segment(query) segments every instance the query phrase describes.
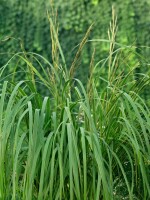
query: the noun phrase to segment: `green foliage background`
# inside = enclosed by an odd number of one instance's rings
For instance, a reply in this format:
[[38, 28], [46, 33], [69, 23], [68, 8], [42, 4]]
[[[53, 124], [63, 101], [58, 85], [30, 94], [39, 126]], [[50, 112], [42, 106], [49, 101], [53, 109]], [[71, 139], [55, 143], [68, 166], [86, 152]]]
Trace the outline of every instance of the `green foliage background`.
[[[111, 9], [113, 4], [115, 8], [118, 16], [118, 29], [117, 42], [126, 45], [134, 45], [138, 47], [147, 46], [144, 48], [135, 48], [135, 53], [142, 54], [147, 60], [143, 59], [136, 71], [137, 72], [148, 72], [148, 59], [150, 52], [149, 48], [150, 44], [150, 0], [124, 0], [126, 1], [118, 0], [58, 0], [53, 2], [58, 11], [59, 31], [59, 37], [67, 62], [68, 69], [69, 68], [77, 50], [76, 46], [80, 43], [89, 26], [94, 23], [89, 39], [108, 39], [107, 31], [109, 27], [109, 23], [111, 19]], [[46, 57], [51, 61], [51, 48], [49, 24], [46, 11], [50, 9], [50, 0], [35, 0], [31, 1], [27, 0], [22, 1], [18, 0], [0, 0], [0, 45], [0, 66], [4, 65], [8, 59], [1, 53], [13, 53], [21, 51], [19, 40], [15, 40], [13, 39], [7, 40], [7, 37], [13, 37], [17, 39], [19, 38], [23, 41], [25, 50], [28, 51], [39, 53]], [[96, 49], [95, 62], [107, 57], [109, 46], [107, 42], [89, 42], [83, 50], [79, 65], [80, 67], [77, 73], [77, 77], [86, 81], [86, 77], [88, 76], [88, 68], [94, 47]], [[130, 63], [134, 66], [138, 60], [135, 55], [130, 55]]]

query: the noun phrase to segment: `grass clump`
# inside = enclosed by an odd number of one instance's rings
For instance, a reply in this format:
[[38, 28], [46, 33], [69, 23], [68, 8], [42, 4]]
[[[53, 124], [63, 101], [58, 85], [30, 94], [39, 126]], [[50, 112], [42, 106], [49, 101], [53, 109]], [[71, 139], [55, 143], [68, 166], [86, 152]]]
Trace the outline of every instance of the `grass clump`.
[[[32, 200], [36, 199], [55, 200], [59, 199], [64, 200], [91, 200], [134, 199], [145, 200], [150, 199], [150, 111], [145, 101], [139, 96], [144, 87], [149, 85], [149, 75], [142, 75], [136, 82], [134, 78], [134, 66], [129, 69], [124, 69], [120, 66], [127, 64], [128, 58], [122, 60], [123, 48], [115, 49], [116, 19], [113, 14], [113, 22], [111, 26], [109, 34], [110, 50], [108, 58], [98, 63], [94, 64], [94, 52], [91, 60], [89, 80], [87, 82], [87, 86], [83, 86], [81, 81], [73, 77], [74, 73], [77, 68], [78, 59], [81, 51], [87, 40], [88, 32], [79, 46], [79, 49], [69, 71], [65, 64], [65, 59], [60, 45], [58, 39], [56, 25], [49, 16], [51, 29], [53, 64], [38, 54], [25, 52], [16, 54], [12, 57], [18, 57], [17, 67], [19, 67], [20, 62], [27, 66], [26, 70], [20, 68], [21, 73], [26, 73], [26, 78], [22, 81], [16, 81], [15, 76], [7, 77], [7, 81], [3, 75], [13, 58], [1, 69], [0, 117], [0, 199], [21, 199]], [[101, 77], [101, 71], [105, 69], [105, 77]], [[46, 92], [47, 96], [43, 96], [43, 90]], [[37, 71], [36, 65], [42, 69]], [[17, 74], [15, 70], [13, 74]]]

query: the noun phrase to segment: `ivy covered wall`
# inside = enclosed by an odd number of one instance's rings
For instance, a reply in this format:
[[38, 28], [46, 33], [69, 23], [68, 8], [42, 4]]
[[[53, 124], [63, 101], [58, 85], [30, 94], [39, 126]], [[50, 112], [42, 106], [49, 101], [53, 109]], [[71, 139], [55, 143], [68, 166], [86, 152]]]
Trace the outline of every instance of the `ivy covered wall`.
[[[63, 51], [66, 57], [68, 67], [70, 66], [77, 49], [75, 46], [79, 44], [89, 26], [94, 23], [89, 39], [108, 39], [108, 35], [107, 32], [109, 27], [109, 23], [111, 19], [111, 14], [112, 4], [115, 8], [118, 16], [118, 29], [117, 42], [126, 45], [146, 46], [150, 46], [150, 0], [124, 0], [126, 1], [118, 0], [58, 0], [53, 2], [58, 11], [59, 31], [59, 36]], [[31, 0], [33, 1], [26, 0], [22, 1], [18, 0], [1, 0], [0, 7], [0, 67], [8, 60], [8, 57], [3, 55], [3, 53], [14, 53], [20, 51], [20, 38], [24, 44], [25, 50], [39, 53], [46, 57], [51, 61], [51, 46], [49, 24], [47, 17], [47, 12], [50, 8], [50, 0]], [[96, 48], [96, 56], [95, 60], [98, 61], [104, 58], [108, 55], [108, 44], [101, 42], [89, 42], [85, 47], [82, 54], [80, 65], [81, 66], [77, 76], [82, 77], [89, 74], [87, 72], [91, 57], [94, 48]], [[142, 53], [147, 59], [150, 52], [149, 48], [136, 48], [137, 53]], [[143, 70], [147, 72], [148, 68], [146, 64], [142, 63], [138, 72]], [[15, 38], [19, 40], [9, 39], [9, 37]], [[133, 62], [137, 58], [132, 57]]]

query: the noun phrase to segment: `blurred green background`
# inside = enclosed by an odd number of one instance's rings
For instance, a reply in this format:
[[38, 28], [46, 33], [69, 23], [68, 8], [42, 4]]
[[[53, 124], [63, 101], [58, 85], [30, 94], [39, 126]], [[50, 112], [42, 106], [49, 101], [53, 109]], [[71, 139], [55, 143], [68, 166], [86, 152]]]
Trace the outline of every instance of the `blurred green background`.
[[[109, 25], [112, 15], [112, 5], [114, 5], [118, 19], [118, 32], [116, 40], [119, 43], [123, 45], [131, 45], [139, 47], [134, 49], [135, 53], [141, 54], [145, 59], [140, 60], [140, 65], [136, 72], [148, 72], [149, 66], [150, 45], [150, 0], [71, 0], [58, 0], [53, 2], [55, 7], [58, 11], [59, 33], [60, 42], [66, 58], [68, 68], [69, 68], [73, 60], [75, 54], [77, 50], [76, 46], [80, 43], [90, 25], [94, 22], [94, 25], [90, 35], [89, 39], [108, 39], [108, 33]], [[3, 66], [11, 55], [7, 56], [2, 53], [15, 53], [21, 50], [19, 41], [13, 39], [7, 40], [7, 38], [12, 37], [19, 38], [23, 41], [25, 50], [27, 51], [39, 53], [47, 58], [51, 61], [51, 43], [49, 25], [47, 14], [47, 10], [50, 10], [50, 0], [0, 0], [0, 66]], [[84, 76], [88, 76], [89, 65], [94, 47], [96, 50], [95, 58], [96, 62], [108, 56], [109, 47], [108, 43], [102, 42], [90, 42], [85, 45], [79, 64], [80, 66], [76, 76], [84, 80]], [[130, 64], [135, 64], [138, 58], [132, 55], [130, 58]], [[146, 47], [140, 47], [142, 46], [148, 46]]]

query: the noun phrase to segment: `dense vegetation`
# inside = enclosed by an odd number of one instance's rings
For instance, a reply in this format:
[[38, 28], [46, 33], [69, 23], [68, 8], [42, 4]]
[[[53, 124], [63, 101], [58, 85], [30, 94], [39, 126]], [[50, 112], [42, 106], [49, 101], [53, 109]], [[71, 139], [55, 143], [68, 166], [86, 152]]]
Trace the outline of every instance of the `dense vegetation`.
[[[66, 14], [66, 18], [60, 22], [60, 35], [58, 31], [58, 26], [53, 8], [46, 17], [50, 25], [51, 49], [49, 45], [48, 28], [46, 18], [38, 9], [34, 12], [29, 12], [29, 8], [34, 11], [36, 3], [43, 9], [43, 2], [16, 1], [10, 0], [9, 5], [3, 0], [3, 7], [7, 7], [5, 11], [8, 17], [3, 23], [3, 30], [15, 31], [12, 35], [16, 39], [3, 36], [0, 42], [2, 54], [0, 73], [0, 199], [5, 200], [37, 200], [76, 200], [119, 200], [123, 199], [136, 200], [150, 200], [150, 116], [148, 91], [146, 96], [146, 92], [150, 85], [150, 74], [147, 69], [149, 63], [147, 58], [149, 47], [136, 48], [135, 44], [127, 45], [127, 30], [122, 27], [117, 37], [117, 19], [112, 8], [112, 18], [109, 29], [109, 39], [99, 39], [99, 33], [106, 30], [105, 23], [109, 18], [111, 7], [109, 1], [73, 1], [69, 5], [63, 1], [61, 5], [61, 20], [63, 15], [63, 7], [69, 9], [68, 13], [72, 15], [74, 6], [79, 9], [78, 14], [74, 14], [75, 19], [71, 21], [66, 21], [71, 17]], [[100, 12], [97, 5], [104, 6], [103, 12], [108, 10], [108, 19], [103, 21], [97, 17]], [[145, 45], [147, 30], [146, 27], [140, 38], [134, 42], [139, 45]], [[94, 25], [89, 26], [94, 18], [104, 24], [100, 30]], [[139, 4], [145, 6], [149, 1], [143, 3], [127, 0], [125, 5], [133, 4], [138, 9]], [[15, 20], [10, 26], [6, 23], [10, 20]], [[70, 50], [77, 45], [71, 57]], [[14, 12], [10, 13], [11, 6], [13, 6]], [[16, 17], [11, 16], [20, 10]], [[133, 15], [130, 20], [126, 26], [130, 25]], [[131, 34], [138, 34], [130, 29]], [[58, 35], [63, 43], [59, 43]], [[25, 23], [20, 21], [28, 19]], [[24, 38], [22, 42], [18, 37]], [[42, 40], [44, 36], [48, 40]], [[82, 18], [83, 24], [79, 23]], [[36, 33], [35, 27], [39, 28]], [[122, 7], [120, 3], [118, 10]], [[81, 14], [86, 17], [77, 16]], [[31, 18], [33, 23], [29, 23]], [[77, 20], [79, 24], [75, 26]], [[63, 56], [68, 53], [68, 57]]]

